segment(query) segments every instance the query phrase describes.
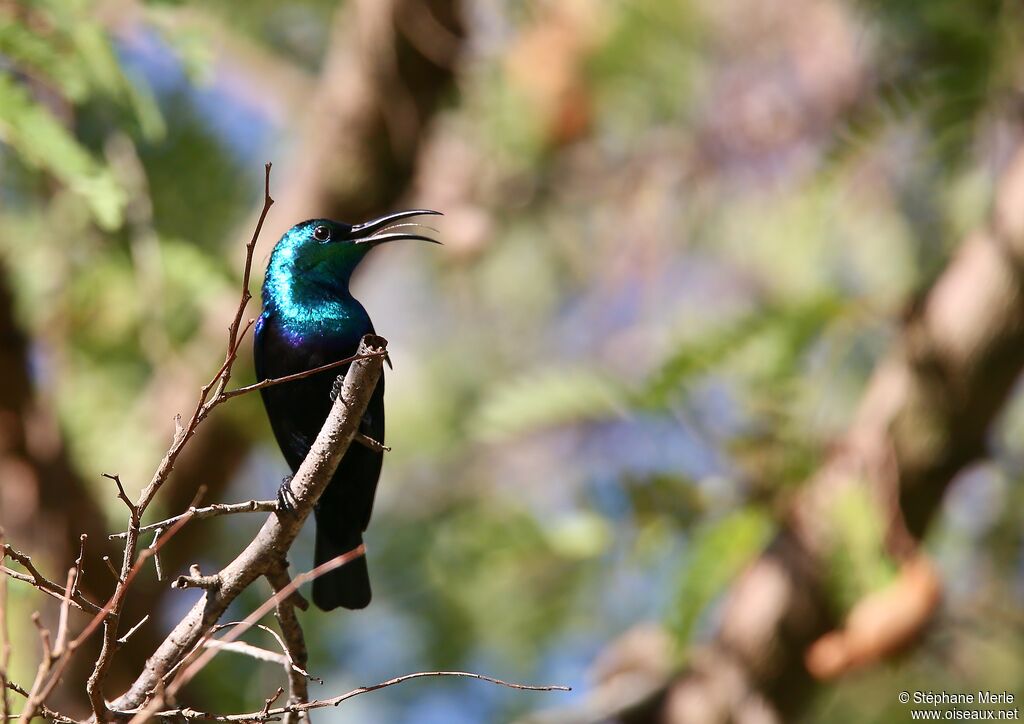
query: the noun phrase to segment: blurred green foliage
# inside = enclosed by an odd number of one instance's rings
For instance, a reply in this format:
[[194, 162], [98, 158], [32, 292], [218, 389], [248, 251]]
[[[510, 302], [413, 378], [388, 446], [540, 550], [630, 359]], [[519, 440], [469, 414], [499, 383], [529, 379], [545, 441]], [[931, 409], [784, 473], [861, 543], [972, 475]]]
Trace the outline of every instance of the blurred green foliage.
[[733, 512], [720, 519], [702, 524], [693, 532], [689, 550], [683, 561], [675, 598], [676, 604], [670, 620], [670, 624], [680, 651], [685, 655], [692, 638], [698, 618], [707, 612], [710, 605], [744, 567], [750, 563], [767, 542], [773, 523], [763, 510], [748, 506]]

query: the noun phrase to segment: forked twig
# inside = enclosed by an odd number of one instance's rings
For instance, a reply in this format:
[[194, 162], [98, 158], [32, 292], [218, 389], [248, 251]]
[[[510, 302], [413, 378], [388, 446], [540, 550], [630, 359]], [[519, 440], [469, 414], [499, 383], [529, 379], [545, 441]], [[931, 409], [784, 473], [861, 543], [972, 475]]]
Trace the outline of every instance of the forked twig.
[[[3, 550], [3, 556], [9, 557], [23, 567], [29, 573], [26, 575], [5, 566], [0, 566], [0, 572], [10, 578], [28, 583], [52, 597], [63, 600], [65, 588], [42, 575], [34, 565], [30, 557], [16, 549], [9, 544], [4, 543], [0, 545]], [[101, 610], [100, 606], [85, 598], [79, 591], [73, 594], [71, 600], [75, 607], [90, 613], [95, 613]]]

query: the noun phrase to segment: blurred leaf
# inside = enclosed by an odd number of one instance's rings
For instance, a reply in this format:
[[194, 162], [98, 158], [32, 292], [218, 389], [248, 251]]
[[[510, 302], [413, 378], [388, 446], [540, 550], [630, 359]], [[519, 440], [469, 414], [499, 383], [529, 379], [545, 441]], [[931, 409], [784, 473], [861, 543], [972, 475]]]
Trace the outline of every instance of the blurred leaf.
[[[493, 647], [504, 655], [531, 661], [538, 653], [535, 643], [554, 632], [574, 613], [572, 592], [579, 569], [580, 554], [589, 555], [602, 545], [606, 534], [601, 523], [587, 517], [565, 519], [551, 530], [542, 527], [534, 516], [511, 505], [500, 506], [491, 501], [467, 501], [440, 517], [434, 516], [425, 561], [430, 579], [449, 607], [455, 607], [464, 630], [460, 634], [466, 646]], [[562, 557], [558, 547], [571, 552], [569, 559]]]
[[586, 511], [576, 511], [557, 520], [547, 531], [548, 542], [553, 550], [564, 558], [573, 559], [592, 558], [602, 553], [608, 548], [613, 536], [609, 522], [603, 517], [595, 513]]
[[175, 300], [163, 316], [171, 342], [182, 343], [188, 341], [197, 330], [204, 317], [203, 302], [229, 292], [235, 285], [235, 281], [229, 276], [220, 259], [205, 253], [194, 244], [175, 239], [168, 239], [160, 243], [161, 266], [163, 271], [165, 288], [161, 294], [166, 301]]
[[[687, 382], [700, 374], [710, 372], [732, 355], [743, 352], [742, 357], [754, 362], [771, 378], [795, 370], [794, 361], [828, 321], [842, 308], [841, 299], [835, 296], [817, 296], [789, 304], [764, 305], [732, 322], [710, 331], [702, 339], [681, 341], [675, 352], [668, 356], [634, 395], [631, 402], [642, 409], [658, 409], [667, 405]], [[750, 347], [760, 344], [761, 350]]]
[[127, 361], [132, 356], [131, 351], [146, 302], [144, 296], [140, 294], [130, 259], [124, 254], [107, 254], [91, 260], [76, 271], [72, 278], [68, 292], [66, 313], [70, 327], [69, 335], [77, 348], [99, 360], [104, 358], [111, 363]]
[[689, 645], [698, 619], [710, 604], [765, 545], [774, 527], [773, 521], [764, 510], [746, 506], [718, 520], [702, 525], [695, 531], [684, 559], [673, 608], [669, 616], [670, 626], [681, 649]]
[[663, 122], [684, 120], [694, 106], [692, 99], [704, 41], [703, 24], [692, 3], [675, 0], [631, 0], [611, 3], [617, 12], [609, 37], [589, 61], [590, 74], [596, 84], [606, 126], [627, 136]]
[[695, 480], [679, 475], [663, 473], [640, 477], [627, 472], [622, 476], [621, 485], [628, 494], [634, 515], [645, 525], [652, 520], [664, 517], [670, 518], [675, 527], [685, 529], [694, 524], [707, 510], [707, 500], [704, 490]]
[[496, 440], [560, 425], [603, 419], [621, 414], [625, 395], [619, 383], [606, 375], [588, 369], [556, 368], [535, 371], [511, 381], [498, 383], [483, 400], [475, 414], [475, 423], [470, 427], [483, 439]]
[[12, 80], [8, 75], [0, 73], [0, 138], [13, 147], [29, 163], [51, 174], [86, 201], [99, 225], [108, 230], [116, 228], [122, 223], [124, 206], [127, 200], [125, 192], [117, 182], [109, 169], [96, 160], [48, 111], [31, 99], [27, 91]]
[[124, 79], [119, 62], [110, 45], [107, 35], [101, 26], [95, 22], [76, 22], [68, 29], [74, 51], [72, 56], [86, 72], [96, 89], [114, 98], [124, 90]]
[[895, 577], [897, 568], [886, 548], [886, 526], [867, 481], [858, 481], [838, 491], [836, 504], [832, 506], [828, 527], [831, 536], [828, 563], [825, 567], [830, 591], [840, 610], [845, 612], [869, 592], [880, 589]]
[[756, 363], [755, 376], [758, 383], [778, 381], [781, 376], [798, 374], [797, 359], [830, 319], [842, 308], [839, 297], [816, 297], [793, 304], [764, 306], [695, 340], [686, 340], [634, 392], [609, 375], [587, 368], [554, 368], [537, 370], [509, 382], [500, 383], [485, 395], [477, 410], [472, 427], [481, 439], [495, 440], [555, 427], [620, 417], [632, 410], [661, 410], [672, 402], [686, 383], [699, 374], [710, 372], [735, 354], [740, 362]]
[[66, 48], [59, 47], [54, 41], [32, 31], [22, 24], [11, 22], [0, 25], [0, 55], [24, 73], [52, 81], [62, 95], [72, 102], [80, 102], [86, 98], [90, 85], [90, 81], [87, 70]]
[[881, 88], [871, 101], [858, 107], [851, 122], [856, 128], [867, 129], [876, 126], [878, 119], [891, 118], [904, 119], [919, 112], [928, 122], [934, 150], [939, 158], [952, 163], [961, 162], [969, 149], [978, 118], [993, 99], [999, 96], [994, 87], [1000, 83], [1008, 93], [1014, 82], [1011, 67], [1013, 46], [1012, 37], [1021, 17], [1021, 8], [1015, 3], [1006, 3], [999, 0], [978, 0], [966, 3], [955, 0], [934, 0], [922, 3], [914, 0], [862, 0], [862, 4], [874, 12], [881, 34], [880, 56], [893, 60], [882, 65]]

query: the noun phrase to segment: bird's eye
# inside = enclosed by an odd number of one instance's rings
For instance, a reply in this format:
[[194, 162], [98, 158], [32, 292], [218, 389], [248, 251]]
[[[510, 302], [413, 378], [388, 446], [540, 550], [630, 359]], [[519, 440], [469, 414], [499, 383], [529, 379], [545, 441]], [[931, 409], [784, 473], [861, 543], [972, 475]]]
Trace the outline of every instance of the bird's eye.
[[327, 226], [321, 225], [316, 227], [313, 232], [314, 239], [321, 242], [329, 241], [331, 234], [330, 230]]

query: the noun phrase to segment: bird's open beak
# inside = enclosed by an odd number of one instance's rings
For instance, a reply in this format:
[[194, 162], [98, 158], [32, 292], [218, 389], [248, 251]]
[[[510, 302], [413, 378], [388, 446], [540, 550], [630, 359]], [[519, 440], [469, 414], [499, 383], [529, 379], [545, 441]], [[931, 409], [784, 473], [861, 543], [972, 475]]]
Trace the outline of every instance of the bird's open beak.
[[420, 224], [395, 224], [400, 220], [416, 216], [427, 215], [442, 215], [441, 212], [432, 210], [414, 209], [390, 214], [353, 226], [350, 232], [350, 237], [354, 243], [375, 245], [381, 243], [400, 240], [418, 240], [441, 244], [441, 242], [433, 238], [419, 234], [394, 231], [392, 229], [409, 226], [416, 227]]

